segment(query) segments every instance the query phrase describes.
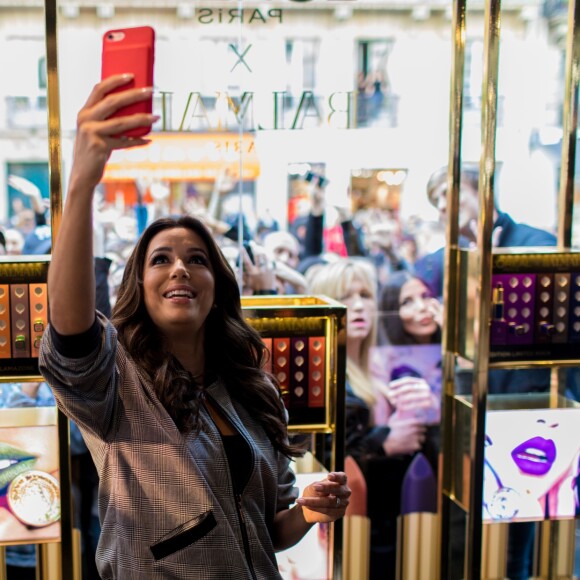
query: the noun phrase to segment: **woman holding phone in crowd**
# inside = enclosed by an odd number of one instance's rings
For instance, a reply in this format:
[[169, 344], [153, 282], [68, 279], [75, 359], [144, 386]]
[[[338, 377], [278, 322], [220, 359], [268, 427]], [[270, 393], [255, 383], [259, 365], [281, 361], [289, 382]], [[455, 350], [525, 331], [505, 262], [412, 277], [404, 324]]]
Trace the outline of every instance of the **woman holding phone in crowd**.
[[99, 472], [99, 512], [102, 528], [96, 559], [102, 579], [228, 579], [269, 580], [280, 577], [274, 553], [298, 542], [314, 522], [332, 522], [344, 515], [351, 494], [343, 472], [331, 472], [326, 478], [308, 486], [298, 500], [290, 460], [302, 451], [288, 441], [285, 410], [278, 390], [263, 368], [266, 353], [259, 335], [243, 320], [236, 278], [204, 224], [193, 217], [156, 220], [143, 232], [126, 266], [110, 322], [95, 310], [91, 212], [93, 195], [112, 150], [146, 145], [148, 139], [118, 137], [128, 131], [151, 126], [157, 118], [145, 112], [114, 118], [115, 111], [151, 97], [151, 89], [122, 89], [133, 77], [119, 74], [97, 83], [77, 118], [77, 135], [66, 203], [49, 270], [50, 326], [43, 338], [39, 365], [60, 407], [79, 426]]
[[386, 425], [375, 424], [373, 417], [375, 405], [380, 397], [379, 387], [370, 375], [369, 360], [371, 348], [375, 345], [377, 328], [376, 275], [374, 265], [365, 258], [341, 258], [335, 262], [318, 267], [310, 280], [309, 293], [322, 294], [339, 301], [347, 306], [346, 436], [346, 453], [357, 461], [365, 477], [368, 493], [367, 512], [371, 520], [371, 546], [370, 579], [394, 578], [396, 563], [396, 519], [400, 511], [401, 482], [413, 455], [423, 447], [426, 427], [415, 417], [392, 413]]

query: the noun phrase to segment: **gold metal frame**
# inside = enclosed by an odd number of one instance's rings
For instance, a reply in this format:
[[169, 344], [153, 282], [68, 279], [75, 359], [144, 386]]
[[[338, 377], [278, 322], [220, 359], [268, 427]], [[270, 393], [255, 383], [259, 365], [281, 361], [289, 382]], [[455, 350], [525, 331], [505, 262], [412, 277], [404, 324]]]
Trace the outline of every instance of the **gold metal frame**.
[[[484, 62], [479, 197], [481, 216], [478, 223], [477, 252], [459, 249], [457, 231], [460, 175], [466, 0], [455, 0], [453, 7], [453, 62], [450, 113], [450, 141], [448, 183], [448, 213], [446, 263], [444, 290], [447, 318], [443, 336], [444, 391], [443, 410], [443, 463], [441, 481], [442, 507], [442, 526], [441, 579], [449, 578], [451, 511], [453, 503], [465, 511], [466, 520], [464, 578], [475, 580], [493, 574], [487, 563], [492, 559], [500, 564], [493, 568], [494, 577], [505, 576], [506, 559], [502, 549], [499, 559], [495, 553], [502, 543], [506, 528], [495, 524], [493, 529], [483, 525], [482, 512], [485, 420], [488, 403], [487, 375], [490, 368], [522, 368], [547, 367], [553, 369], [552, 392], [547, 397], [550, 408], [562, 399], [557, 373], [564, 366], [578, 365], [578, 360], [511, 361], [491, 364], [489, 341], [490, 300], [489, 291], [494, 265], [502, 260], [517, 259], [493, 254], [491, 240], [493, 225], [496, 121], [501, 4], [500, 0], [485, 0]], [[571, 250], [573, 198], [578, 117], [578, 90], [580, 78], [580, 6], [576, 0], [569, 2], [564, 123], [564, 137], [560, 182], [558, 222], [558, 248], [544, 253], [553, 256], [562, 252], [567, 263], [578, 259]], [[536, 572], [547, 578], [572, 577], [574, 521], [546, 521], [539, 524], [542, 531], [537, 548]], [[471, 397], [455, 397], [454, 374], [458, 355], [473, 361], [473, 382]], [[471, 335], [465, 331], [466, 325], [478, 329]], [[466, 449], [467, 429], [469, 445]]]

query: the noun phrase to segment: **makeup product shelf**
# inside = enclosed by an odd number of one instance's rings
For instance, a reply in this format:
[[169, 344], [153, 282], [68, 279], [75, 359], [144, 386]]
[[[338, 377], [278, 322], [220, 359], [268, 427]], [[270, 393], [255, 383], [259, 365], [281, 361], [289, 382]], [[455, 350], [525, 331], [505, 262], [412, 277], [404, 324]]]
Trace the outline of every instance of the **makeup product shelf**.
[[289, 431], [315, 433], [334, 433], [337, 427], [337, 419], [343, 414], [345, 369], [345, 328], [346, 306], [323, 296], [273, 296], [242, 297], [242, 306], [245, 318], [260, 334], [270, 354], [266, 369], [278, 379], [289, 416]]
[[[489, 343], [489, 369], [550, 368], [556, 363], [561, 367], [578, 366], [578, 355], [580, 344], [580, 252], [576, 250], [562, 250], [556, 247], [494, 249], [492, 255], [492, 268], [490, 300]], [[458, 330], [458, 353], [466, 359], [473, 360], [475, 345], [475, 302], [479, 285], [477, 273], [477, 252], [469, 250], [460, 250], [459, 255], [459, 318], [463, 321]]]

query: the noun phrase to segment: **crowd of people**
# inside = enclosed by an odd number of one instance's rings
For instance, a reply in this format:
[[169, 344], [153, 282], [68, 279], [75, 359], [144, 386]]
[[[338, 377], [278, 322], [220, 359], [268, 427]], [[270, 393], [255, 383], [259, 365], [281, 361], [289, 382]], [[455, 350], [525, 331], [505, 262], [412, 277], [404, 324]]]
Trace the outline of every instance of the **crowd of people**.
[[[59, 237], [52, 249], [47, 213], [37, 188], [22, 178], [11, 176], [10, 185], [31, 200], [35, 221], [22, 231], [15, 222], [0, 239], [5, 254], [52, 252], [49, 280], [51, 325], [43, 340], [40, 367], [51, 395], [81, 433], [79, 455], [90, 458], [98, 484], [99, 546], [95, 555], [83, 541], [102, 578], [189, 577], [194, 569], [198, 578], [277, 578], [275, 552], [297, 543], [313, 523], [329, 523], [343, 516], [351, 494], [344, 472], [333, 472], [297, 497], [290, 462], [305, 451], [287, 435], [285, 411], [273, 377], [264, 372], [265, 349], [258, 334], [244, 320], [239, 297], [254, 294], [322, 294], [347, 305], [346, 453], [357, 461], [368, 485], [368, 511], [371, 521], [371, 578], [395, 578], [397, 522], [403, 477], [415, 455], [422, 452], [438, 471], [440, 392], [435, 381], [402, 363], [383, 374], [373, 363], [373, 351], [439, 345], [444, 314], [442, 302], [443, 253], [424, 241], [430, 227], [415, 219], [403, 224], [393, 212], [371, 208], [353, 215], [342, 207], [339, 213], [343, 244], [329, 252], [325, 242], [326, 205], [323, 188], [314, 181], [301, 231], [282, 231], [274, 221], [222, 210], [222, 200], [234, 190], [231, 180], [219, 177], [209, 200], [187, 199], [177, 217], [169, 205], [170, 187], [157, 188], [154, 212], [141, 205], [120, 216], [104, 205], [99, 182], [111, 151], [146, 144], [147, 140], [118, 137], [123, 131], [155, 122], [150, 114], [108, 119], [110, 111], [147, 96], [141, 90], [109, 91], [127, 82], [122, 76], [99, 82], [80, 113], [74, 158]], [[497, 245], [551, 245], [552, 235], [517, 223], [497, 209], [494, 240]], [[471, 168], [464, 173], [460, 211], [462, 245], [470, 245], [478, 216], [476, 175]], [[446, 219], [447, 171], [441, 168], [428, 183], [427, 194], [442, 220], [433, 230], [440, 240]], [[491, 392], [519, 392], [518, 376], [505, 373], [492, 376]], [[525, 376], [527, 388], [547, 390], [550, 378], [539, 370]], [[510, 578], [526, 577], [527, 558], [514, 561]], [[40, 404], [28, 396], [27, 405]]]

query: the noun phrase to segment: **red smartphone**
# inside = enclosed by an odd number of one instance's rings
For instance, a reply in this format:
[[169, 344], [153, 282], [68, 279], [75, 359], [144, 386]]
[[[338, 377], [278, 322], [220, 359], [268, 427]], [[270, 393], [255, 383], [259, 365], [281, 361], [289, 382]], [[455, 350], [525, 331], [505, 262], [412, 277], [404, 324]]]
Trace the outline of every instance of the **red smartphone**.
[[[102, 69], [101, 78], [104, 79], [112, 75], [130, 73], [134, 75], [133, 81], [115, 90], [120, 91], [130, 88], [153, 87], [154, 51], [155, 34], [153, 28], [144, 25], [144, 27], [122, 28], [107, 31], [103, 36], [102, 55]], [[152, 113], [152, 98], [120, 109], [111, 116], [115, 117], [130, 115], [136, 113]], [[131, 130], [123, 135], [131, 137], [140, 137], [146, 135], [150, 130], [149, 126]]]

